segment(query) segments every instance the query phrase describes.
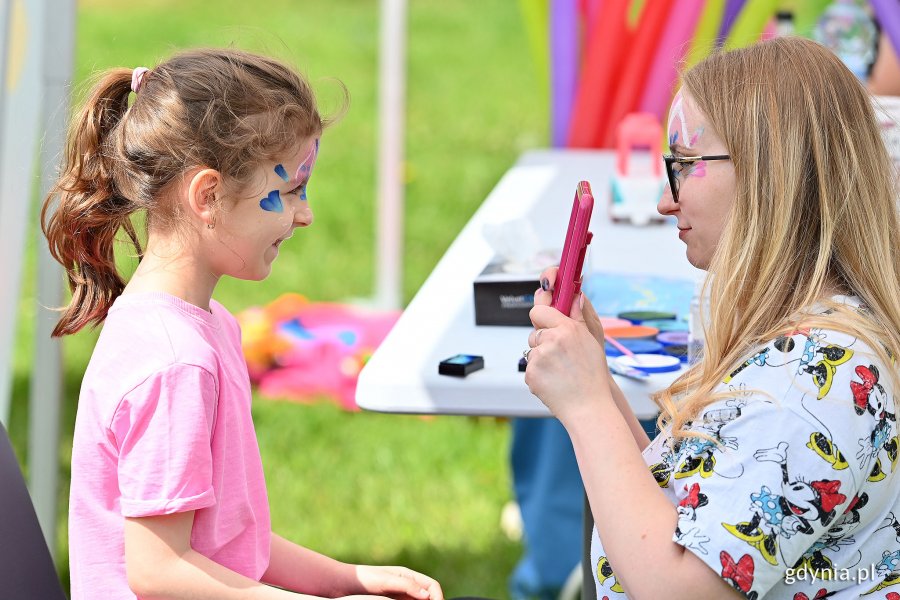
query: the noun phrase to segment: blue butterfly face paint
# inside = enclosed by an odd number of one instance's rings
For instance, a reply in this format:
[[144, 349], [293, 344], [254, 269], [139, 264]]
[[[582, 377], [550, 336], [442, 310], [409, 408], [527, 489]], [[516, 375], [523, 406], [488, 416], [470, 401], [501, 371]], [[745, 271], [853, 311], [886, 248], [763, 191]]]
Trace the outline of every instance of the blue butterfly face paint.
[[266, 211], [281, 213], [285, 210], [283, 204], [280, 194], [278, 190], [272, 190], [266, 197], [260, 200], [259, 204], [262, 209]]
[[[282, 181], [295, 186], [288, 194], [297, 193], [299, 200], [304, 202], [308, 201], [306, 190], [307, 185], [317, 158], [319, 147], [319, 139], [316, 138], [312, 147], [308, 154], [298, 165], [293, 179], [289, 177], [286, 169], [282, 163], [275, 164], [274, 171]], [[270, 212], [283, 213], [285, 209], [280, 190], [276, 189], [269, 192], [266, 197], [260, 200], [259, 205], [263, 210]]]

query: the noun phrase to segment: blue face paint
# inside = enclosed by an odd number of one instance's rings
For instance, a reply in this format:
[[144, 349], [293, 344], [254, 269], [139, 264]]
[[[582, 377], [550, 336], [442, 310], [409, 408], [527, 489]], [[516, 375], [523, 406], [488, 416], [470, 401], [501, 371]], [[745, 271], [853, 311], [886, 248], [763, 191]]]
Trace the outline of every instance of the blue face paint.
[[272, 190], [266, 197], [260, 200], [260, 206], [263, 210], [281, 213], [284, 209], [281, 197], [278, 190]]
[[290, 179], [285, 168], [282, 164], [275, 165], [275, 172], [283, 181], [288, 182]]
[[670, 147], [675, 145], [677, 143], [678, 139], [678, 133], [676, 130], [675, 132], [670, 134], [669, 139], [669, 143]]

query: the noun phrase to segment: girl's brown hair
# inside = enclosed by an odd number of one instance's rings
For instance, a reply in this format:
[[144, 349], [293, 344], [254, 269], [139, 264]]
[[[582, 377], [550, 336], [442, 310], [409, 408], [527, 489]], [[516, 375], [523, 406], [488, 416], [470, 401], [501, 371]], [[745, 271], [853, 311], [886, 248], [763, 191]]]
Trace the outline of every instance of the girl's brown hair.
[[292, 148], [300, 139], [319, 134], [327, 124], [320, 115], [310, 85], [292, 69], [273, 59], [233, 49], [200, 49], [180, 53], [147, 72], [130, 107], [131, 69], [114, 69], [102, 74], [70, 128], [61, 176], [45, 200], [40, 220], [52, 254], [65, 268], [73, 297], [53, 332], [54, 337], [75, 333], [89, 324], [99, 325], [126, 284], [115, 265], [114, 246], [119, 229], [124, 229], [139, 257], [144, 253], [130, 216], [145, 210], [147, 229], [179, 227], [178, 203], [166, 201], [167, 187], [189, 169], [200, 167], [217, 169], [237, 190], [248, 183], [258, 165]]
[[[683, 87], [724, 142], [733, 163], [737, 182], [734, 203], [713, 257], [705, 285], [710, 295], [710, 314], [702, 361], [654, 397], [662, 409], [661, 424], [667, 424], [675, 436], [686, 436], [685, 425], [706, 406], [724, 396], [715, 390], [754, 348], [802, 327], [820, 327], [846, 332], [863, 340], [886, 366], [893, 362], [886, 349], [900, 351], [900, 248], [896, 239], [900, 230], [893, 169], [881, 137], [869, 93], [835, 55], [819, 44], [802, 38], [778, 38], [738, 50], [715, 54], [683, 74]], [[835, 291], [858, 296], [870, 310], [866, 318], [847, 306], [829, 302], [827, 296]], [[809, 309], [818, 303], [833, 309], [831, 315], [813, 315]]]

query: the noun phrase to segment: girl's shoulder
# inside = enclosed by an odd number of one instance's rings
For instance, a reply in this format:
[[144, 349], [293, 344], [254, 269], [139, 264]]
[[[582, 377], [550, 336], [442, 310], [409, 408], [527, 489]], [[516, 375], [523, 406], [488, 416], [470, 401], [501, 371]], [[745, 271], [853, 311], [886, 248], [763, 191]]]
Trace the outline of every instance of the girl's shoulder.
[[195, 365], [215, 373], [224, 348], [235, 345], [223, 331], [231, 325], [216, 309], [209, 312], [165, 293], [141, 293], [120, 296], [110, 309], [91, 359], [91, 367], [122, 370], [135, 373], [154, 372], [176, 363]]

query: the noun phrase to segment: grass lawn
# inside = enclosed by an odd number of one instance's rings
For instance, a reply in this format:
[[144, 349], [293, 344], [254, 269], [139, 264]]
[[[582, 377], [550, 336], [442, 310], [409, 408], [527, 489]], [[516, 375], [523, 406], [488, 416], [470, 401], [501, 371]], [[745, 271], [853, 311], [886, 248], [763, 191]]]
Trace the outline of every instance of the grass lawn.
[[[501, 507], [511, 495], [507, 463], [509, 431], [504, 423], [489, 419], [433, 418], [342, 412], [327, 400], [311, 405], [255, 398], [254, 415], [266, 470], [275, 529], [287, 537], [346, 561], [405, 564], [438, 577], [448, 595], [506, 596], [506, 579], [522, 548], [505, 538], [498, 527]], [[278, 56], [298, 66], [313, 82], [325, 112], [336, 110], [341, 94], [333, 79], [341, 80], [352, 95], [349, 113], [326, 133], [309, 194], [317, 222], [285, 244], [271, 276], [263, 284], [226, 279], [219, 286], [215, 296], [234, 312], [270, 301], [285, 292], [299, 292], [316, 301], [369, 297], [373, 291], [378, 19], [378, 3], [373, 0], [271, 0], [267, 3], [190, 0], [81, 0], [78, 9], [76, 85], [97, 69], [115, 66], [149, 66], [179, 48], [229, 44]], [[417, 0], [409, 5], [407, 154], [403, 298], [408, 302], [478, 205], [522, 150], [546, 144], [548, 118], [516, 1]], [[33, 345], [35, 247], [44, 240], [30, 239], [18, 327], [11, 434], [19, 456], [26, 460], [27, 400]], [[57, 554], [64, 580], [68, 580], [65, 516], [67, 503], [71, 435], [78, 389], [96, 334], [86, 331], [64, 341], [66, 407], [60, 449], [62, 482]]]

